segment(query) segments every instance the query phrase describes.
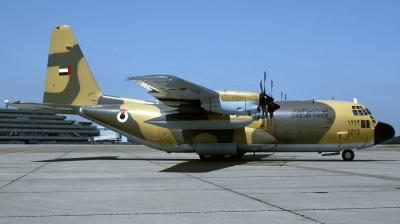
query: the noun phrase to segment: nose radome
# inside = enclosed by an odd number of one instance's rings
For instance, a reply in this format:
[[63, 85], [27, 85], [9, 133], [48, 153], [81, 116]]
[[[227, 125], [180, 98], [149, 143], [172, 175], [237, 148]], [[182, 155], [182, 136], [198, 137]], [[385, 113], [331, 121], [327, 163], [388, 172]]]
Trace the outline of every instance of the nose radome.
[[374, 145], [376, 145], [386, 141], [389, 140], [395, 136], [395, 132], [394, 128], [390, 125], [382, 122], [380, 122], [376, 125], [375, 129], [374, 138]]

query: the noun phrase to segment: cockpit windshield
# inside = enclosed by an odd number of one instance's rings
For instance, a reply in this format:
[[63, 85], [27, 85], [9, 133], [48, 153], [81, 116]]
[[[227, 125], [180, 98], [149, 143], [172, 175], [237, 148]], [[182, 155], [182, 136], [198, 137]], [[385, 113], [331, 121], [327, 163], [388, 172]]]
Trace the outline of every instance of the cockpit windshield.
[[[363, 106], [352, 106], [352, 110], [353, 116], [369, 116], [370, 118], [374, 125], [375, 124], [377, 123], [377, 122], [374, 117], [373, 118], [371, 111], [366, 108], [361, 107]], [[369, 126], [369, 125], [369, 121], [367, 120], [363, 121], [368, 123], [365, 123], [365, 126]]]
[[371, 112], [366, 108], [361, 107], [363, 106], [352, 106], [352, 111], [354, 116], [362, 116], [371, 115]]

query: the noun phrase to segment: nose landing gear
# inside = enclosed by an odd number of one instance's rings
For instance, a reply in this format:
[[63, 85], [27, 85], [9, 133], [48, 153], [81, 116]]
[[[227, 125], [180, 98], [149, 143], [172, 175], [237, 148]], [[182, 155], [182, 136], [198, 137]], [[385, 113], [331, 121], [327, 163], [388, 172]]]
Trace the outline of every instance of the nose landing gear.
[[353, 151], [349, 149], [347, 150], [343, 150], [342, 155], [343, 160], [346, 161], [352, 161], [354, 159], [355, 155]]

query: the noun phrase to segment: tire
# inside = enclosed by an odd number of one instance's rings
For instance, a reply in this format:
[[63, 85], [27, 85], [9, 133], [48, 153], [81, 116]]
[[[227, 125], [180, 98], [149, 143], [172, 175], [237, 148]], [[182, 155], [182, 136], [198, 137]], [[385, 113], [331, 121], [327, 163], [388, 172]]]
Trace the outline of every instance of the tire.
[[354, 159], [355, 155], [353, 151], [351, 150], [344, 150], [342, 153], [342, 157], [344, 161], [352, 161]]
[[243, 158], [244, 154], [245, 153], [239, 152], [238, 151], [237, 155], [223, 155], [222, 158], [223, 161], [239, 161]]
[[200, 159], [203, 161], [209, 162], [212, 161], [216, 161], [220, 160], [220, 156], [216, 155], [201, 155], [199, 154]]

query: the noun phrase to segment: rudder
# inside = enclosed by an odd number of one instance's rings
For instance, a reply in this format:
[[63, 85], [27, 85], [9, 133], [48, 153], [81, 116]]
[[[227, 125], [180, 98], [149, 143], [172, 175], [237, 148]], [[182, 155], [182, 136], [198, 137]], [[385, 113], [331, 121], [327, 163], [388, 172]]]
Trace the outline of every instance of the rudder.
[[94, 78], [70, 27], [63, 25], [54, 27], [51, 39], [46, 76], [45, 91], [44, 89], [43, 103], [47, 103], [82, 106], [83, 105], [96, 105], [99, 99], [102, 94]]

